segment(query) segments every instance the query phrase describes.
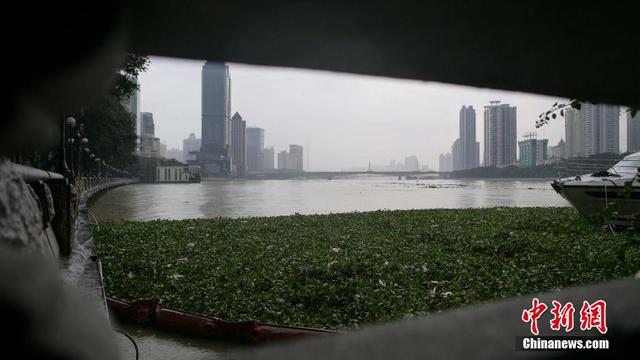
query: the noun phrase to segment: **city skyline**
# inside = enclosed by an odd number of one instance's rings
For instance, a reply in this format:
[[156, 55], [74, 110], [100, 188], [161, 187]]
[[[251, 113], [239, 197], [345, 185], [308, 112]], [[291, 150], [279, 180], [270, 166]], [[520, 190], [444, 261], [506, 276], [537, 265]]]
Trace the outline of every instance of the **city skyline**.
[[[312, 170], [336, 170], [352, 167], [366, 167], [369, 161], [378, 164], [387, 164], [391, 159], [401, 160], [410, 155], [416, 155], [422, 164], [437, 168], [439, 153], [446, 153], [458, 135], [459, 109], [463, 103], [480, 109], [493, 100], [497, 99], [518, 107], [517, 136], [535, 129], [535, 120], [540, 112], [546, 111], [554, 102], [567, 99], [512, 92], [475, 88], [435, 83], [315, 71], [228, 64], [234, 83], [231, 111], [238, 112], [250, 119], [250, 125], [263, 128], [269, 133], [269, 145], [274, 147], [276, 153], [287, 149], [291, 143], [310, 141], [315, 145], [309, 162], [314, 164]], [[193, 132], [199, 135], [200, 86], [199, 82], [203, 61], [153, 57], [149, 71], [141, 76], [141, 110], [154, 113], [159, 135], [172, 148], [177, 148], [187, 134]], [[553, 145], [565, 137], [562, 117], [537, 131]], [[620, 121], [620, 151], [626, 148], [626, 121]], [[476, 141], [484, 143], [482, 122], [477, 120]], [[479, 156], [483, 160], [483, 144]]]

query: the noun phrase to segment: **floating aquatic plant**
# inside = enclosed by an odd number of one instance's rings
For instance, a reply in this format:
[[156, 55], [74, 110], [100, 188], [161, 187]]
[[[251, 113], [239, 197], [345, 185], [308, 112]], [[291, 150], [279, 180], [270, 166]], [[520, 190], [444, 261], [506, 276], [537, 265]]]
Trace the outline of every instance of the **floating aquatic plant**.
[[491, 209], [384, 211], [341, 214], [258, 218], [136, 222], [104, 222], [96, 235], [98, 251], [103, 263], [107, 294], [127, 300], [158, 298], [167, 306], [230, 320], [256, 320], [264, 322], [335, 329], [353, 328], [368, 323], [422, 315], [446, 309], [503, 298], [634, 275], [640, 268], [640, 241], [636, 233], [610, 233], [583, 221], [572, 208], [489, 208]]

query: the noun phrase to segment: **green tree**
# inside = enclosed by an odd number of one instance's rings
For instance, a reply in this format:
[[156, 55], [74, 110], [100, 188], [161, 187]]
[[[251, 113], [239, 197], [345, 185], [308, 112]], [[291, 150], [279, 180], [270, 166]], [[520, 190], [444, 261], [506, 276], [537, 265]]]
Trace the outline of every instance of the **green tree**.
[[135, 118], [123, 104], [138, 90], [137, 78], [142, 72], [146, 71], [150, 62], [148, 57], [129, 53], [121, 63], [118, 72], [115, 76], [114, 84], [109, 93], [101, 101], [82, 110], [78, 118], [79, 124], [84, 124], [85, 134], [89, 141], [89, 147], [96, 155], [111, 165], [122, 169], [135, 162], [136, 158], [134, 154], [137, 139]]
[[133, 162], [135, 158], [133, 154], [136, 146], [136, 126], [131, 115], [116, 96], [107, 96], [104, 100], [86, 109], [80, 117], [80, 121], [84, 126], [91, 150], [99, 157], [114, 167], [121, 169]]

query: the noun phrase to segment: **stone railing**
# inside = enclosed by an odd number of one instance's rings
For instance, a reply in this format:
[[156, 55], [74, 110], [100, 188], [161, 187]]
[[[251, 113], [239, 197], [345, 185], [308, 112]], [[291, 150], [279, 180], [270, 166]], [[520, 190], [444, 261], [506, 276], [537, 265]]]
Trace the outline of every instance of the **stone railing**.
[[[10, 163], [10, 167], [15, 181], [24, 181], [31, 196], [35, 202], [40, 213], [41, 223], [33, 226], [40, 226], [38, 244], [34, 245], [54, 257], [66, 257], [71, 255], [75, 242], [77, 219], [81, 205], [86, 204], [86, 199], [106, 189], [138, 181], [137, 179], [127, 178], [118, 178], [103, 176], [81, 177], [66, 177], [59, 173], [42, 170], [22, 165]], [[26, 203], [34, 203], [29, 199], [21, 199]]]

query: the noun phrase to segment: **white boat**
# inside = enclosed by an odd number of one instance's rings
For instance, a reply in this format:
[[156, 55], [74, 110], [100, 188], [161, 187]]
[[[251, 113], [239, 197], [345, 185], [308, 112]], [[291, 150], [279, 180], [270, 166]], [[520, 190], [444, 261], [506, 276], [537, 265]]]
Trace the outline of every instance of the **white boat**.
[[625, 157], [620, 161], [606, 170], [597, 171], [592, 173], [563, 178], [554, 181], [551, 186], [583, 215], [588, 217], [594, 215], [602, 214], [604, 210], [610, 209], [615, 219], [629, 220], [636, 214], [640, 215], [640, 151]]

